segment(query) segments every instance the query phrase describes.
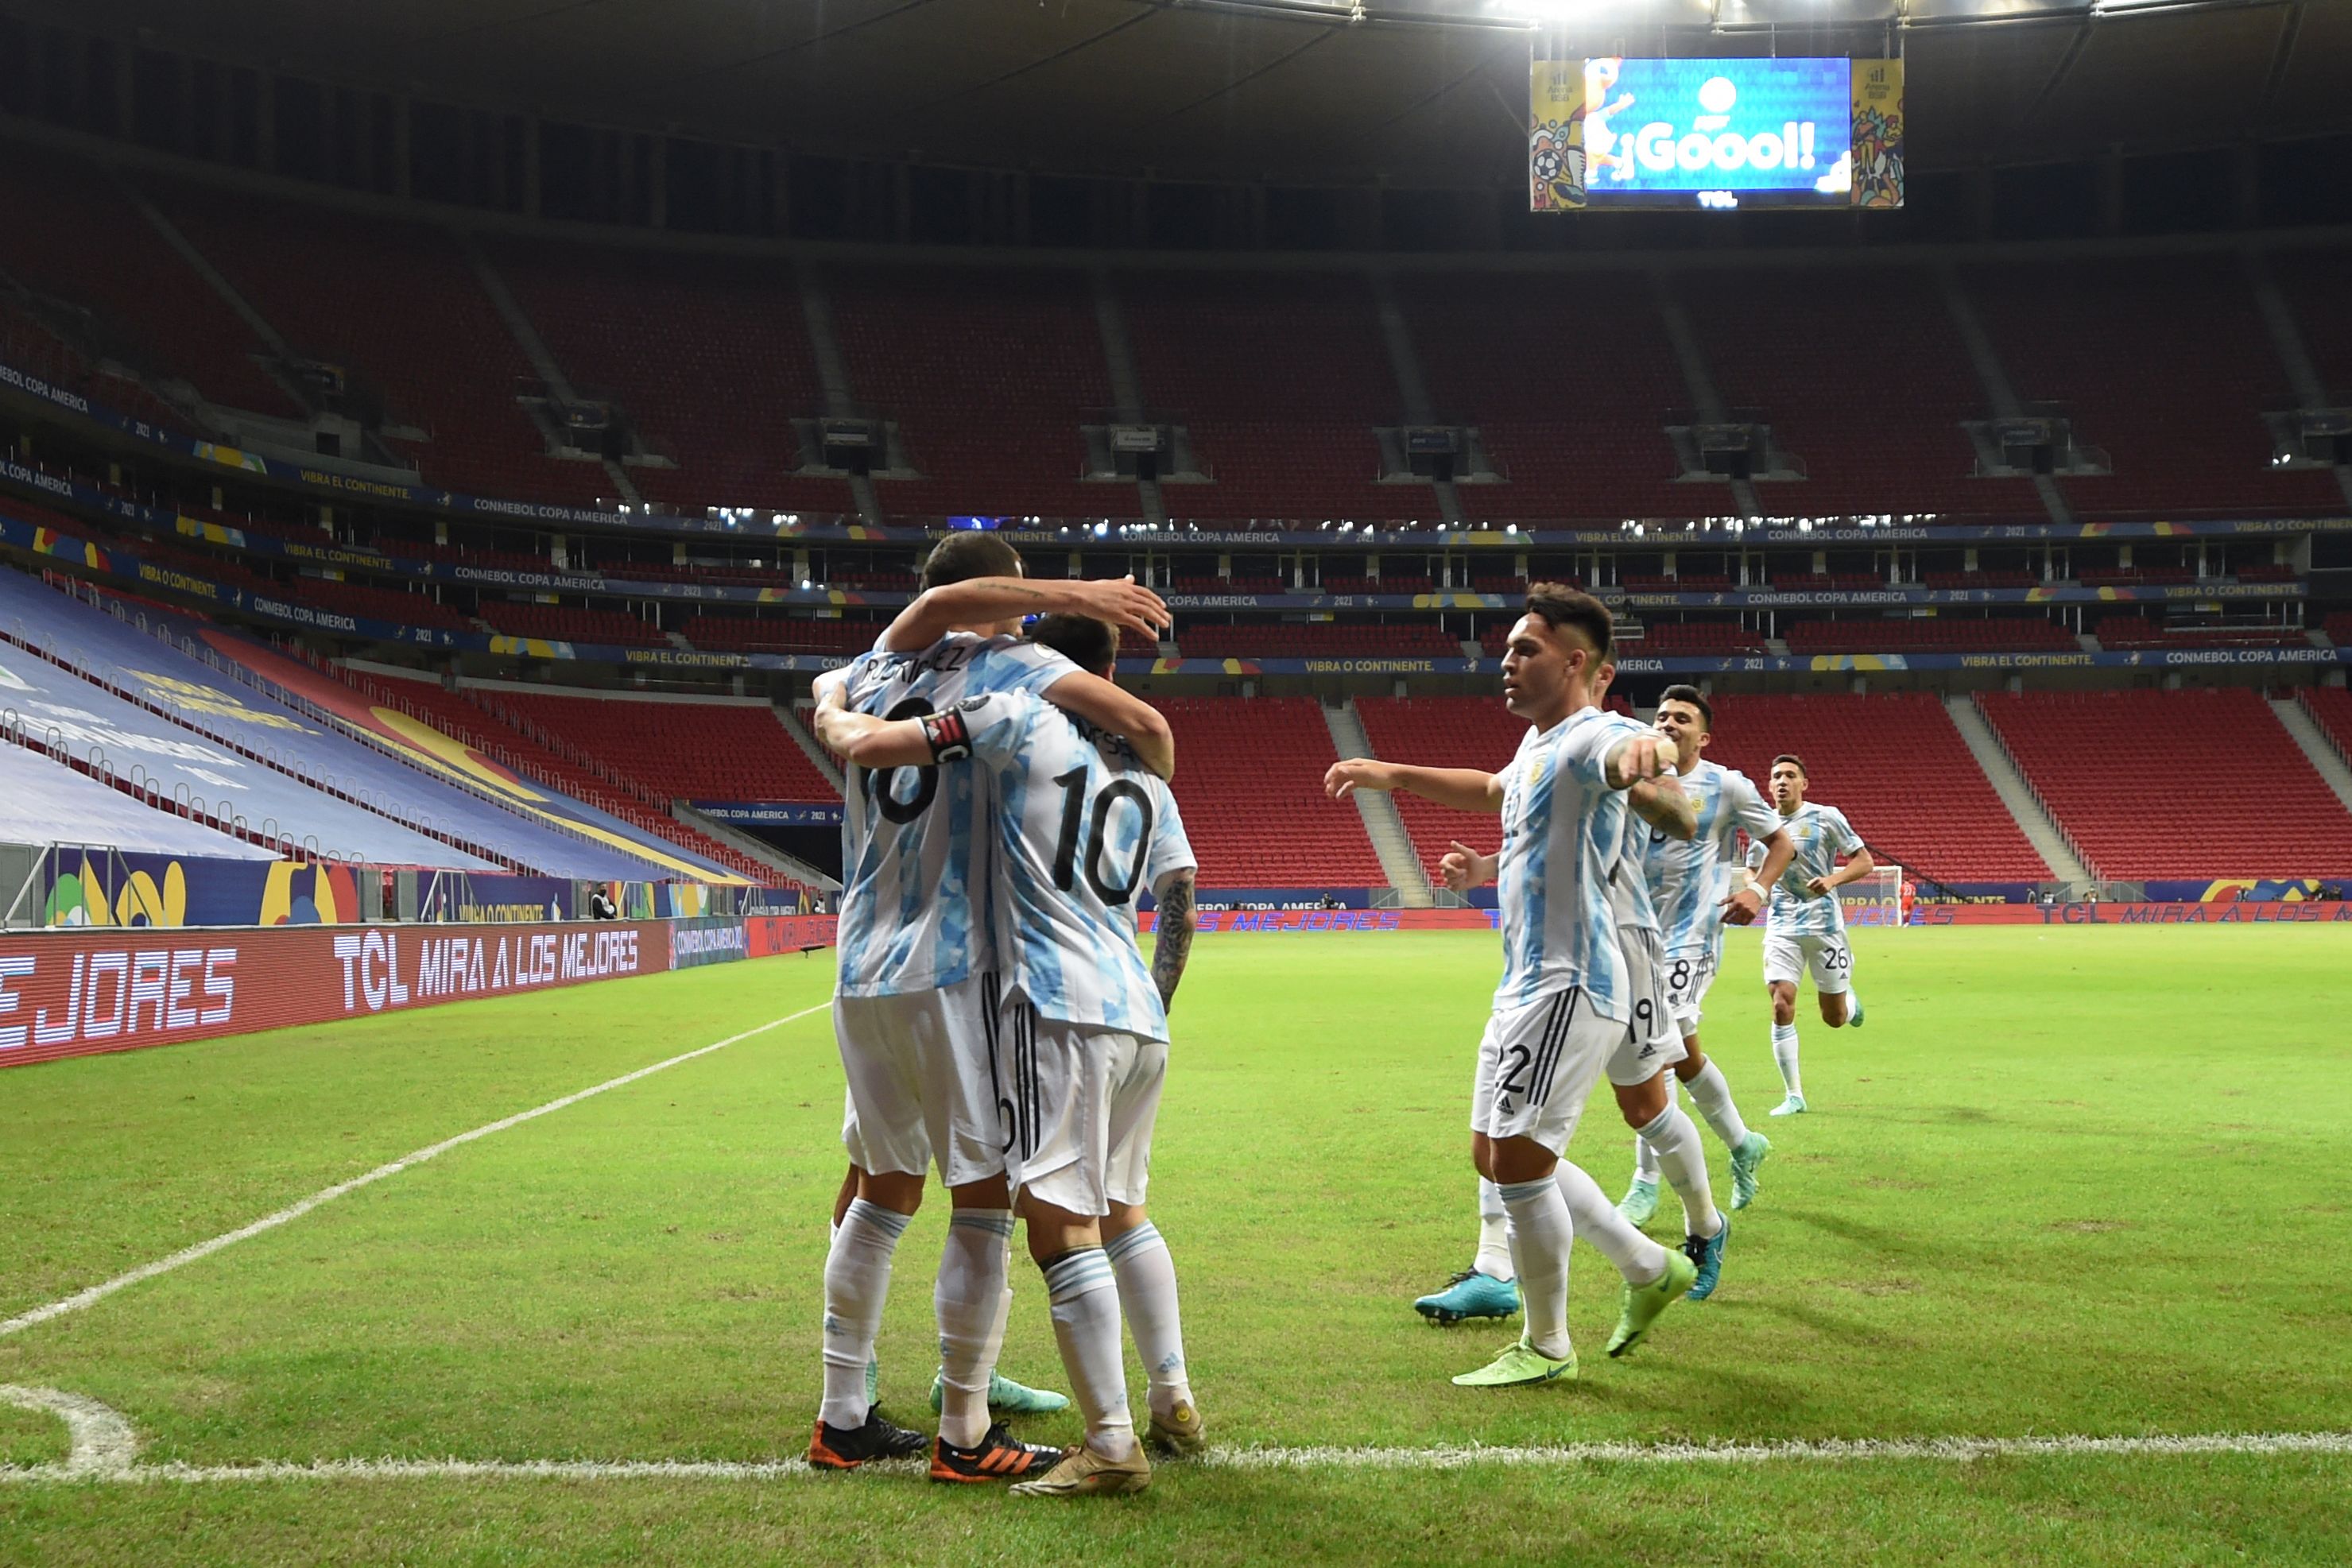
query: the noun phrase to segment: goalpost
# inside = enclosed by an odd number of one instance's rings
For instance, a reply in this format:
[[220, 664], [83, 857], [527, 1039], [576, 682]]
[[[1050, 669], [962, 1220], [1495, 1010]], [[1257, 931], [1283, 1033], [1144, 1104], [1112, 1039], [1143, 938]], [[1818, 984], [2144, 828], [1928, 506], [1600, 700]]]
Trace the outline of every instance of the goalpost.
[[1900, 927], [1906, 920], [1902, 896], [1904, 872], [1902, 866], [1880, 862], [1871, 873], [1837, 890], [1848, 927]]

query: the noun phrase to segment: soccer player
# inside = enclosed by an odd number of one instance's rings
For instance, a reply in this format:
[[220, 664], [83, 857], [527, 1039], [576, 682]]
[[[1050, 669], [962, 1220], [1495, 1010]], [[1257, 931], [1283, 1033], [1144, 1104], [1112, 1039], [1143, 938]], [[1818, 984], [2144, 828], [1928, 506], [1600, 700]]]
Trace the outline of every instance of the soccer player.
[[[1017, 1474], [1053, 1453], [1016, 1443], [985, 1420], [988, 1376], [1003, 1330], [1011, 1215], [984, 1044], [998, 1006], [998, 958], [986, 916], [994, 779], [981, 770], [925, 768], [872, 770], [852, 766], [847, 780], [835, 1018], [848, 1091], [843, 1138], [859, 1186], [835, 1233], [825, 1269], [824, 1396], [807, 1456], [814, 1467], [842, 1469], [919, 1450], [922, 1437], [879, 1416], [866, 1390], [897, 1242], [920, 1203], [926, 1171], [936, 1160], [953, 1205], [935, 1299], [942, 1323], [942, 1427], [968, 1434], [978, 1417], [982, 1446], [1004, 1456], [997, 1469]], [[987, 533], [957, 533], [936, 547], [924, 565], [924, 591], [888, 628], [877, 649], [819, 682], [821, 702], [907, 718], [1001, 689], [1036, 692], [1130, 741], [1151, 768], [1173, 769], [1173, 737], [1157, 711], [1051, 651], [1009, 635], [1026, 613], [1074, 610], [1149, 632], [1168, 620], [1159, 598], [1131, 582], [1029, 582], [1012, 547]]]
[[[1151, 1474], [1129, 1414], [1119, 1337], [1122, 1302], [1135, 1327], [1138, 1351], [1151, 1377], [1150, 1443], [1171, 1452], [1199, 1452], [1204, 1431], [1187, 1383], [1172, 1265], [1144, 1210], [1150, 1135], [1167, 1066], [1166, 1010], [1189, 953], [1194, 860], [1171, 794], [1127, 744], [1021, 691], [971, 698], [939, 715], [893, 723], [834, 709], [819, 716], [825, 742], [865, 768], [964, 760], [998, 776], [996, 886], [1007, 989], [988, 1058], [1005, 1147], [1005, 1166], [1034, 1258], [1046, 1276], [1057, 1340], [1087, 1420], [1087, 1439], [1041, 1478], [1014, 1485], [1019, 1495], [1067, 1496], [1141, 1490]], [[1049, 616], [1036, 634], [1080, 664], [1108, 670], [1116, 655], [1116, 632], [1101, 622]], [[1144, 885], [1160, 900], [1163, 933], [1149, 969], [1136, 942], [1132, 902]], [[942, 1479], [988, 1479], [943, 1427], [932, 1472]]]
[[[1721, 1069], [1704, 1054], [1698, 1036], [1703, 1000], [1719, 963], [1724, 925], [1748, 925], [1762, 909], [1763, 894], [1748, 885], [1721, 897], [1723, 883], [1735, 862], [1738, 833], [1744, 831], [1766, 849], [1760, 877], [1769, 883], [1785, 872], [1793, 846], [1780, 819], [1745, 776], [1703, 758], [1711, 737], [1712, 706], [1696, 687], [1679, 684], [1663, 692], [1655, 715], [1656, 727], [1677, 744], [1677, 778], [1696, 813], [1697, 832], [1687, 841], [1654, 830], [1643, 842], [1642, 866], [1664, 931], [1667, 994], [1685, 1054], [1673, 1068], [1704, 1118], [1731, 1151], [1734, 1209], [1745, 1208], [1756, 1197], [1759, 1169], [1771, 1145], [1764, 1135], [1745, 1127]], [[1634, 1180], [1618, 1208], [1633, 1225], [1645, 1225], [1655, 1212], [1660, 1168], [1654, 1145], [1637, 1136]], [[1696, 1301], [1711, 1292], [1705, 1279], [1691, 1293]]]
[[[1802, 1088], [1795, 1009], [1798, 979], [1810, 971], [1824, 1024], [1832, 1029], [1864, 1024], [1864, 1009], [1852, 985], [1853, 956], [1836, 890], [1872, 873], [1874, 858], [1840, 810], [1804, 800], [1809, 781], [1803, 760], [1791, 753], [1776, 757], [1769, 776], [1774, 801], [1793, 850], [1781, 874], [1770, 880], [1763, 969], [1772, 1008], [1771, 1048], [1784, 1082], [1786, 1099], [1769, 1113], [1775, 1116], [1801, 1114], [1808, 1109]], [[1769, 870], [1763, 845], [1750, 849], [1751, 870]], [[1840, 854], [1852, 855], [1842, 868], [1835, 862]]]
[[1543, 1383], [1575, 1375], [1577, 1362], [1566, 1326], [1569, 1253], [1575, 1231], [1570, 1189], [1580, 1183], [1624, 1232], [1626, 1283], [1610, 1354], [1624, 1354], [1696, 1279], [1695, 1264], [1625, 1227], [1589, 1177], [1563, 1155], [1596, 1079], [1633, 1087], [1657, 1078], [1633, 1034], [1634, 990], [1618, 937], [1608, 883], [1623, 850], [1627, 790], [1671, 773], [1674, 747], [1660, 736], [1621, 728], [1592, 704], [1596, 673], [1610, 653], [1612, 619], [1597, 599], [1555, 583], [1533, 587], [1503, 659], [1506, 706], [1532, 726], [1507, 772], [1418, 768], [1365, 758], [1339, 762], [1327, 773], [1327, 790], [1339, 798], [1357, 789], [1407, 789], [1455, 810], [1501, 813], [1504, 842], [1496, 862], [1506, 966], [1478, 1054], [1472, 1110], [1473, 1165], [1499, 1188], [1526, 1317], [1523, 1336], [1488, 1365], [1454, 1379], [1465, 1387]]

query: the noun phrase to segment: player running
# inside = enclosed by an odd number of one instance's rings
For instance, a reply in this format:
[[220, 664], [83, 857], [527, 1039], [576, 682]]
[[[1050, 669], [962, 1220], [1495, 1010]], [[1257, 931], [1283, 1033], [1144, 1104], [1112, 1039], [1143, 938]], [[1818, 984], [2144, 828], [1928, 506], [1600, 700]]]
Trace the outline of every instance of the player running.
[[[1014, 1485], [1019, 1495], [1064, 1496], [1143, 1490], [1151, 1473], [1129, 1413], [1119, 1333], [1123, 1304], [1150, 1379], [1150, 1444], [1170, 1452], [1199, 1452], [1204, 1431], [1187, 1381], [1172, 1263], [1144, 1208], [1151, 1133], [1167, 1065], [1166, 1010], [1189, 954], [1194, 859], [1171, 793], [1128, 744], [1021, 690], [969, 698], [939, 715], [892, 722], [832, 708], [818, 716], [824, 740], [865, 768], [963, 761], [997, 778], [995, 910], [1007, 986], [988, 1053], [1008, 1179], [1051, 1297], [1055, 1334], [1087, 1421], [1087, 1438], [1042, 1477]], [[1116, 659], [1116, 631], [1098, 621], [1049, 616], [1036, 638], [1105, 673]], [[995, 1479], [989, 1455], [943, 1426], [932, 1467], [937, 1479]], [[1149, 969], [1137, 945], [1132, 903], [1147, 885], [1160, 902], [1163, 933]]]
[[[1766, 849], [1760, 878], [1769, 883], [1784, 871], [1794, 848], [1780, 819], [1745, 776], [1707, 760], [1702, 755], [1711, 737], [1712, 706], [1696, 687], [1681, 684], [1665, 689], [1655, 712], [1655, 726], [1677, 744], [1677, 778], [1695, 808], [1698, 831], [1686, 841], [1654, 830], [1642, 841], [1642, 864], [1664, 934], [1667, 997], [1685, 1054], [1672, 1069], [1706, 1120], [1730, 1150], [1734, 1186], [1732, 1208], [1746, 1208], [1758, 1192], [1758, 1169], [1771, 1147], [1766, 1136], [1745, 1127], [1721, 1069], [1704, 1054], [1698, 1037], [1703, 1000], [1719, 964], [1724, 925], [1750, 925], [1763, 906], [1763, 894], [1746, 884], [1724, 897], [1724, 884], [1736, 864], [1737, 835], [1743, 831]], [[1654, 1146], [1637, 1135], [1635, 1176], [1618, 1209], [1636, 1227], [1649, 1223], [1657, 1207], [1660, 1166]], [[1704, 1277], [1691, 1297], [1700, 1301], [1712, 1291]]]
[[1594, 1082], [1605, 1071], [1614, 1083], [1632, 1086], [1655, 1080], [1655, 1061], [1642, 1061], [1633, 1029], [1634, 989], [1619, 942], [1607, 884], [1624, 846], [1626, 790], [1671, 772], [1674, 747], [1661, 737], [1606, 721], [1591, 700], [1596, 673], [1610, 653], [1612, 618], [1597, 599], [1559, 585], [1533, 587], [1503, 659], [1506, 706], [1532, 727], [1507, 772], [1417, 768], [1362, 758], [1340, 762], [1327, 773], [1327, 789], [1339, 798], [1358, 788], [1406, 789], [1456, 810], [1501, 813], [1505, 831], [1496, 869], [1506, 967], [1478, 1054], [1472, 1110], [1473, 1159], [1480, 1176], [1495, 1182], [1508, 1217], [1510, 1246], [1526, 1312], [1526, 1332], [1488, 1366], [1455, 1377], [1461, 1386], [1501, 1386], [1574, 1377], [1578, 1364], [1566, 1326], [1569, 1255], [1576, 1230], [1571, 1194], [1583, 1189], [1622, 1233], [1626, 1284], [1610, 1354], [1625, 1354], [1696, 1279], [1696, 1266], [1626, 1227], [1589, 1177], [1563, 1155]]
[[[1055, 1452], [1017, 1444], [986, 1420], [987, 1374], [1003, 1333], [1011, 1215], [985, 1045], [999, 1004], [996, 953], [987, 915], [994, 779], [977, 769], [851, 768], [847, 780], [835, 1019], [848, 1089], [844, 1138], [859, 1186], [835, 1231], [825, 1267], [824, 1396], [807, 1456], [813, 1467], [842, 1469], [919, 1450], [923, 1439], [877, 1413], [866, 1387], [897, 1243], [919, 1204], [927, 1169], [935, 1160], [954, 1203], [936, 1292], [942, 1330], [942, 1428], [978, 1433], [1003, 1474], [1019, 1474]], [[876, 650], [818, 683], [822, 701], [906, 718], [1003, 689], [1039, 693], [1131, 741], [1151, 767], [1172, 769], [1173, 738], [1158, 712], [1053, 652], [1008, 635], [1026, 612], [1076, 609], [1146, 631], [1168, 621], [1159, 598], [1131, 582], [1027, 582], [1013, 548], [986, 533], [958, 533], [937, 546], [924, 564], [924, 592], [892, 624]]]
[[[1776, 757], [1769, 776], [1773, 800], [1793, 850], [1783, 873], [1770, 882], [1763, 968], [1772, 1008], [1771, 1048], [1785, 1084], [1786, 1097], [1769, 1114], [1782, 1116], [1803, 1113], [1808, 1108], [1802, 1088], [1795, 1014], [1797, 985], [1801, 974], [1811, 971], [1823, 1022], [1831, 1028], [1864, 1024], [1864, 1009], [1852, 985], [1853, 956], [1836, 890], [1873, 873], [1874, 858], [1840, 810], [1805, 800], [1809, 780], [1802, 759], [1791, 753]], [[1766, 847], [1758, 843], [1749, 852], [1751, 871], [1769, 870]], [[1842, 868], [1835, 863], [1842, 853], [1852, 856]]]

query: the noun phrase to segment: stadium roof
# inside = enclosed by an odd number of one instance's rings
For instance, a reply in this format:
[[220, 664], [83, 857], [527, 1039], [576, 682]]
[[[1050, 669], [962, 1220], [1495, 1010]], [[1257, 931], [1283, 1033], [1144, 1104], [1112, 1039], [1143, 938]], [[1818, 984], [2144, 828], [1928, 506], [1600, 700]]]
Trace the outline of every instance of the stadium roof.
[[1554, 29], [1572, 53], [1901, 54], [1906, 58], [1912, 165], [1923, 170], [2033, 162], [2112, 149], [2140, 152], [2352, 131], [2352, 5], [2334, 0], [389, 0], [327, 7], [310, 0], [0, 0], [19, 17], [121, 35], [209, 57], [590, 124], [622, 125], [824, 152], [1056, 172], [1464, 187], [1522, 180], [1528, 49], [1538, 26]]

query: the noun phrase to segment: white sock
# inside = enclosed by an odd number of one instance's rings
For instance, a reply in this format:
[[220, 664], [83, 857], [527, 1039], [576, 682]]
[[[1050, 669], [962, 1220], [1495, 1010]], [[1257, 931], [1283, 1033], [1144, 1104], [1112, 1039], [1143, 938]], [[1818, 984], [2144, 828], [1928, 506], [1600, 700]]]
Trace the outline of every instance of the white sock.
[[820, 1419], [837, 1428], [856, 1428], [866, 1421], [866, 1368], [874, 1350], [886, 1301], [895, 1249], [911, 1218], [858, 1198], [835, 1233], [824, 1272], [824, 1365], [825, 1385]]
[[1192, 1403], [1184, 1356], [1176, 1275], [1169, 1249], [1154, 1225], [1147, 1221], [1107, 1243], [1106, 1250], [1114, 1269], [1120, 1305], [1149, 1380], [1148, 1401], [1153, 1414], [1166, 1417], [1180, 1404]]
[[1636, 1182], [1646, 1182], [1655, 1186], [1661, 1176], [1660, 1166], [1656, 1151], [1637, 1133], [1635, 1139], [1635, 1161], [1634, 1178]]
[[1654, 1283], [1667, 1270], [1666, 1250], [1627, 1222], [1588, 1174], [1572, 1163], [1562, 1160], [1554, 1177], [1570, 1215], [1575, 1235], [1602, 1251], [1627, 1281], [1640, 1287]]
[[1696, 1124], [1679, 1106], [1670, 1103], [1667, 1108], [1639, 1132], [1642, 1138], [1657, 1151], [1664, 1175], [1681, 1200], [1685, 1217], [1685, 1235], [1704, 1238], [1715, 1237], [1723, 1221], [1712, 1200], [1703, 1145]]
[[1001, 1335], [1007, 1270], [1006, 1242], [1014, 1223], [1010, 1209], [960, 1208], [951, 1214], [934, 1294], [940, 1337], [942, 1407], [939, 1433], [947, 1442], [965, 1448], [979, 1443], [989, 1424], [987, 1396], [996, 1343]]
[[1481, 1177], [1478, 1184], [1480, 1238], [1473, 1270], [1507, 1282], [1516, 1278], [1516, 1267], [1510, 1253], [1507, 1212], [1496, 1182]]
[[1057, 1344], [1087, 1427], [1087, 1444], [1106, 1458], [1122, 1461], [1136, 1453], [1136, 1444], [1125, 1384], [1119, 1301], [1114, 1270], [1102, 1247], [1090, 1247], [1066, 1253], [1044, 1269]]
[[1727, 1147], [1736, 1151], [1745, 1143], [1748, 1131], [1735, 1103], [1726, 1078], [1712, 1058], [1708, 1060], [1696, 1077], [1683, 1083], [1700, 1114]]
[[1556, 1181], [1541, 1179], [1497, 1187], [1509, 1215], [1512, 1252], [1523, 1300], [1527, 1341], [1539, 1354], [1560, 1360], [1572, 1353], [1566, 1321], [1570, 1247], [1575, 1232]]
[[1802, 1092], [1799, 1062], [1799, 1040], [1797, 1027], [1792, 1023], [1788, 1025], [1773, 1025], [1771, 1030], [1772, 1051], [1788, 1094], [1801, 1099]]

